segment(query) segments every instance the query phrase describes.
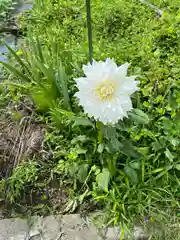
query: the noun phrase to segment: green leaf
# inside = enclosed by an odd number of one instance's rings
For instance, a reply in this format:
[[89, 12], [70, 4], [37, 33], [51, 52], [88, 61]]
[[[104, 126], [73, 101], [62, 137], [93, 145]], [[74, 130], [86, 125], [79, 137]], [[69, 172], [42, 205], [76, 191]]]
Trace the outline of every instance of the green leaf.
[[53, 71], [51, 67], [45, 66], [45, 65], [44, 63], [39, 61], [38, 59], [36, 62], [36, 64], [38, 67], [42, 72], [46, 78], [46, 79], [51, 86], [53, 83], [55, 83]]
[[12, 73], [21, 80], [24, 81], [29, 82], [32, 80], [30, 79], [26, 76], [26, 75], [22, 73], [14, 67], [7, 63], [0, 61], [1, 64]]
[[98, 147], [97, 152], [101, 154], [103, 152], [104, 148], [104, 144], [99, 144]]
[[87, 149], [84, 149], [79, 147], [76, 149], [76, 153], [79, 154], [86, 154], [87, 153]]
[[102, 125], [102, 128], [101, 129], [103, 133], [103, 136], [108, 139], [110, 139], [115, 136], [116, 136], [116, 128], [111, 126]]
[[136, 148], [137, 151], [144, 156], [148, 156], [150, 151], [150, 148], [148, 147], [139, 147], [141, 148]]
[[138, 184], [139, 181], [138, 176], [138, 175], [135, 169], [134, 169], [129, 166], [125, 166], [124, 171], [125, 173], [128, 177], [130, 181], [134, 184]]
[[[33, 49], [35, 49], [37, 53], [37, 58], [38, 56], [40, 60], [43, 64], [44, 63], [44, 59], [41, 44], [40, 46], [40, 42], [38, 38], [37, 37], [34, 45], [35, 48]], [[34, 42], [33, 40], [32, 42]]]
[[173, 95], [173, 91], [169, 91], [168, 102], [169, 104], [173, 109], [177, 108], [178, 104], [176, 100], [176, 98], [174, 94]]
[[122, 148], [122, 145], [116, 137], [117, 136], [115, 136], [111, 138], [110, 141], [111, 146], [113, 150], [117, 151], [121, 150], [119, 149]]
[[119, 150], [121, 152], [127, 156], [130, 157], [136, 158], [140, 158], [141, 154], [140, 156], [140, 153], [137, 152], [134, 146], [133, 146], [131, 141], [128, 141], [126, 140], [121, 142], [122, 146]]
[[83, 164], [79, 166], [79, 169], [78, 174], [80, 182], [83, 183], [86, 179], [88, 175], [88, 171], [89, 165], [87, 164]]
[[174, 157], [171, 153], [167, 147], [165, 153], [166, 157], [171, 161], [169, 162], [173, 162]]
[[87, 190], [82, 194], [79, 196], [78, 195], [79, 201], [79, 203], [82, 204], [84, 200], [84, 198], [90, 195], [90, 193], [89, 189], [85, 189]]
[[171, 129], [173, 127], [173, 123], [172, 120], [169, 119], [164, 117], [163, 120], [162, 125], [163, 123], [163, 128], [167, 130]]
[[76, 117], [77, 118], [74, 114], [73, 112], [64, 110], [60, 108], [54, 108], [50, 110], [51, 115], [53, 115], [59, 118], [63, 117], [62, 116], [66, 117], [72, 121], [75, 121]]
[[24, 71], [30, 75], [31, 75], [30, 71], [28, 67], [18, 55], [14, 50], [5, 43], [5, 45], [8, 49], [12, 55], [13, 55], [16, 60], [21, 66], [24, 70]]
[[96, 177], [101, 171], [99, 167], [95, 165], [92, 166], [90, 171], [93, 171], [95, 173]]
[[180, 170], [180, 163], [178, 164], [176, 164], [175, 167], [179, 172]]
[[163, 171], [161, 171], [161, 173], [155, 177], [154, 178], [153, 180], [155, 180], [159, 179], [164, 176], [167, 172], [173, 168], [173, 165], [169, 165], [165, 166]]
[[56, 85], [58, 89], [61, 88], [64, 100], [64, 104], [66, 109], [71, 109], [70, 100], [68, 90], [68, 84], [67, 86], [68, 81], [68, 77], [65, 71], [65, 69], [62, 64], [61, 62], [59, 65], [58, 71], [58, 75], [56, 79], [55, 80]]
[[106, 168], [104, 168], [101, 173], [100, 173], [96, 176], [96, 180], [100, 189], [104, 191], [108, 192], [108, 187], [110, 179], [110, 173], [108, 169]]
[[156, 151], [156, 152], [164, 147], [165, 146], [162, 146], [160, 142], [157, 140], [154, 142], [152, 142], [152, 146], [154, 151]]
[[80, 135], [76, 137], [71, 140], [71, 144], [73, 145], [78, 143], [79, 142], [85, 143], [86, 142], [90, 140], [90, 138], [85, 135]]
[[171, 136], [167, 136], [165, 137], [166, 139], [167, 140], [175, 147], [179, 145], [180, 144], [180, 140], [177, 138], [175, 138]]
[[133, 109], [132, 112], [129, 112], [129, 115], [135, 123], [140, 124], [147, 124], [149, 123], [149, 119], [148, 115], [143, 112], [142, 110], [138, 109]]
[[83, 117], [73, 117], [72, 120], [74, 120], [74, 124], [72, 126], [73, 128], [77, 126], [90, 126], [94, 128], [95, 128], [94, 124], [88, 119]]
[[133, 161], [129, 163], [129, 166], [134, 169], [138, 169], [139, 170], [141, 166], [141, 165], [140, 161]]

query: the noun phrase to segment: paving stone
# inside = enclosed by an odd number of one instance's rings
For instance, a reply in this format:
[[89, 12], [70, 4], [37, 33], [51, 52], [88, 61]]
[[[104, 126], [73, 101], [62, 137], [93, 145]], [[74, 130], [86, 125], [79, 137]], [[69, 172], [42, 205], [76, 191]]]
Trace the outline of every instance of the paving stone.
[[[108, 228], [107, 231], [103, 231], [104, 238], [100, 237], [96, 228], [90, 222], [88, 223], [82, 220], [78, 214], [72, 215], [59, 216], [37, 217], [33, 217], [29, 220], [13, 219], [8, 219], [0, 220], [0, 240], [100, 240], [104, 239], [109, 240], [119, 240], [120, 232], [118, 228]], [[138, 235], [138, 231], [140, 232], [141, 229], [136, 229], [135, 233]]]
[[26, 221], [19, 219], [2, 219], [4, 220], [0, 220], [0, 240], [25, 240], [28, 234], [28, 225]]

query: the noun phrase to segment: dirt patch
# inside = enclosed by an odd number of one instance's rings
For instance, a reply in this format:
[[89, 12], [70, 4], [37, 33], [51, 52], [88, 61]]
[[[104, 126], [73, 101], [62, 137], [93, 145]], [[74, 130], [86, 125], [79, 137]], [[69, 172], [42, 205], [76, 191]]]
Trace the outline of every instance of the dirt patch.
[[[51, 178], [51, 171], [56, 165], [58, 160], [54, 159], [53, 153], [44, 142], [45, 134], [45, 127], [36, 111], [35, 107], [30, 100], [25, 99], [18, 103], [10, 102], [7, 109], [4, 108], [0, 117], [0, 176], [2, 183], [0, 186], [0, 205], [0, 209], [3, 213], [1, 218], [14, 216], [14, 214], [23, 216], [28, 214], [26, 213], [41, 215], [46, 215], [52, 212], [62, 212], [69, 199], [69, 187], [60, 182], [62, 182], [61, 176], [55, 174]], [[16, 182], [16, 176], [13, 180], [13, 169], [24, 162], [23, 167], [26, 163], [33, 162], [36, 164], [37, 173], [36, 174], [36, 180], [22, 182], [19, 180], [17, 174], [17, 185]], [[14, 196], [13, 201], [10, 200], [11, 196]], [[48, 148], [48, 152], [44, 150]]]
[[23, 117], [18, 121], [14, 121], [9, 118], [1, 117], [0, 122], [0, 170], [1, 178], [8, 178], [12, 169], [18, 166], [21, 161], [29, 158], [36, 154], [40, 154], [43, 150], [43, 146], [44, 134], [45, 132], [43, 127], [41, 124], [37, 124], [33, 122], [33, 116], [32, 115]]

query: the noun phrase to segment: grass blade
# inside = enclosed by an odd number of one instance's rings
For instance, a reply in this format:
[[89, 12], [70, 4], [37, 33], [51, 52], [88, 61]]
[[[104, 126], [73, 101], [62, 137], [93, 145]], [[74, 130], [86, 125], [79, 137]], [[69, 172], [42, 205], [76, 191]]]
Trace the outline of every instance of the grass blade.
[[54, 76], [53, 75], [53, 70], [48, 68], [43, 64], [45, 63], [43, 63], [38, 60], [37, 59], [36, 63], [39, 68], [42, 72], [46, 78], [49, 84], [52, 85], [53, 83]]
[[66, 109], [71, 109], [70, 100], [69, 96], [67, 83], [68, 81], [68, 77], [62, 64], [61, 62], [58, 70], [58, 75], [56, 79], [56, 85], [59, 91], [60, 91], [60, 87], [61, 88], [64, 100], [64, 104]]
[[23, 81], [29, 82], [32, 80], [30, 79], [26, 76], [26, 75], [22, 73], [14, 67], [7, 63], [0, 61], [1, 64], [12, 73], [17, 77], [18, 77]]
[[43, 63], [44, 63], [44, 59], [41, 46], [38, 38], [36, 40], [36, 44], [37, 48], [38, 56]]
[[27, 66], [22, 60], [11, 47], [9, 47], [5, 42], [5, 45], [8, 49], [9, 51], [14, 57], [24, 70], [24, 71], [30, 75], [31, 75], [30, 71]]

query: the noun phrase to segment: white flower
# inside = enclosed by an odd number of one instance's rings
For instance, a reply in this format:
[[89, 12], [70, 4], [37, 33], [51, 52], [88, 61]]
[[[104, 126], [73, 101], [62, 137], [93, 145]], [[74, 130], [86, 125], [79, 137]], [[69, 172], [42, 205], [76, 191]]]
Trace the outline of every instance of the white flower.
[[136, 81], [134, 76], [127, 77], [127, 70], [130, 64], [126, 63], [118, 67], [113, 60], [108, 58], [105, 62], [100, 61], [100, 62], [93, 61], [92, 65], [90, 64], [82, 66], [86, 77], [75, 79], [77, 86], [79, 90], [75, 95], [79, 100], [80, 105], [83, 106], [85, 113], [87, 113], [89, 117], [93, 117], [97, 120], [101, 121], [105, 124], [110, 123], [115, 124], [120, 118], [122, 121], [123, 117], [127, 117], [127, 112], [132, 109], [132, 104], [130, 96], [138, 89], [137, 86], [138, 82]]

